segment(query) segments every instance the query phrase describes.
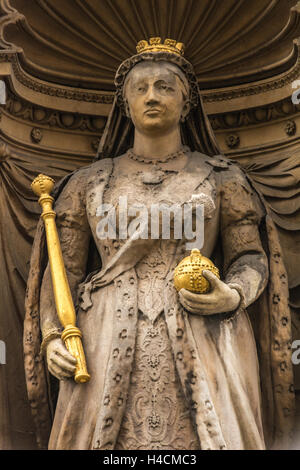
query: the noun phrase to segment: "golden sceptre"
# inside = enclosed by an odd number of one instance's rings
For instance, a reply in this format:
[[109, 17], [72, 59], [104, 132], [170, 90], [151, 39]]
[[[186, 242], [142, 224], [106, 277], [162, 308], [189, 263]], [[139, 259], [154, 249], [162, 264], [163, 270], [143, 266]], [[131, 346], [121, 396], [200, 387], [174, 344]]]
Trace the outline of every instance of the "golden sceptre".
[[80, 330], [76, 325], [76, 314], [66, 273], [55, 221], [56, 214], [53, 210], [53, 203], [54, 199], [50, 194], [54, 185], [54, 180], [48, 176], [40, 174], [34, 180], [31, 185], [33, 192], [40, 197], [38, 201], [42, 208], [42, 216], [45, 227], [49, 260], [54, 296], [58, 317], [64, 329], [61, 336], [69, 352], [75, 357], [77, 361], [74, 379], [78, 383], [84, 383], [90, 380], [90, 376], [87, 370], [85, 357], [81, 339], [82, 335]]

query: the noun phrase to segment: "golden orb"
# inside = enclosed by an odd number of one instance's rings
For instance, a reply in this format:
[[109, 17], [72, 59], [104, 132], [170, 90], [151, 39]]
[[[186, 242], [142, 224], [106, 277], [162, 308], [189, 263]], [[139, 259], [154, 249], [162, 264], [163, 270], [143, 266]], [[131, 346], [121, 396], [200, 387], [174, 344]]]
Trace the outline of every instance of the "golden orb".
[[210, 284], [208, 280], [202, 275], [203, 270], [209, 270], [219, 278], [220, 278], [219, 271], [212, 262], [211, 260], [203, 256], [198, 249], [193, 249], [190, 255], [182, 260], [175, 269], [174, 274], [174, 285], [178, 292], [182, 287], [192, 292], [204, 294], [210, 290]]

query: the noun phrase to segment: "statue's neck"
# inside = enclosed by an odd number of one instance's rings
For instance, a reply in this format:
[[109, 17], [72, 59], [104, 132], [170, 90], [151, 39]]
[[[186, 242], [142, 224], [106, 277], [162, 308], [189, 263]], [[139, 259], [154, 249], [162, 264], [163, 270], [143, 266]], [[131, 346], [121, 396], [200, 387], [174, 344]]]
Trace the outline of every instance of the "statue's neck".
[[153, 159], [157, 158], [158, 159], [170, 154], [174, 153], [180, 150], [182, 144], [179, 125], [178, 128], [173, 129], [169, 133], [162, 135], [148, 135], [142, 134], [139, 130], [135, 129], [134, 144], [133, 149], [136, 154], [141, 156], [145, 158]]

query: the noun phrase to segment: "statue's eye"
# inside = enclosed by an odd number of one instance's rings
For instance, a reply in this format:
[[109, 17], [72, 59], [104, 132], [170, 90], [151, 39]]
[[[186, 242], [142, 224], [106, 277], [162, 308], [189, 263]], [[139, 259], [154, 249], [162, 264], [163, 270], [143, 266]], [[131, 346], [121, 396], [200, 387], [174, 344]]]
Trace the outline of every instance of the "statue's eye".
[[157, 82], [157, 89], [163, 92], [172, 92], [174, 89], [167, 83], [163, 82], [159, 82], [158, 84]]

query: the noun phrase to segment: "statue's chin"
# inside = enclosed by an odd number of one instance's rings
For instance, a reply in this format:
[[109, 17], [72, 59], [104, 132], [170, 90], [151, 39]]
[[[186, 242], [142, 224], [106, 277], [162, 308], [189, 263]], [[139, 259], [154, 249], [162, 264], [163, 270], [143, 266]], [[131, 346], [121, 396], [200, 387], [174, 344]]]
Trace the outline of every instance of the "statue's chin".
[[143, 122], [143, 126], [139, 128], [141, 129], [139, 130], [146, 132], [146, 133], [161, 134], [167, 133], [172, 129], [174, 129], [174, 123], [171, 127], [170, 123], [167, 123], [159, 117], [153, 117]]

